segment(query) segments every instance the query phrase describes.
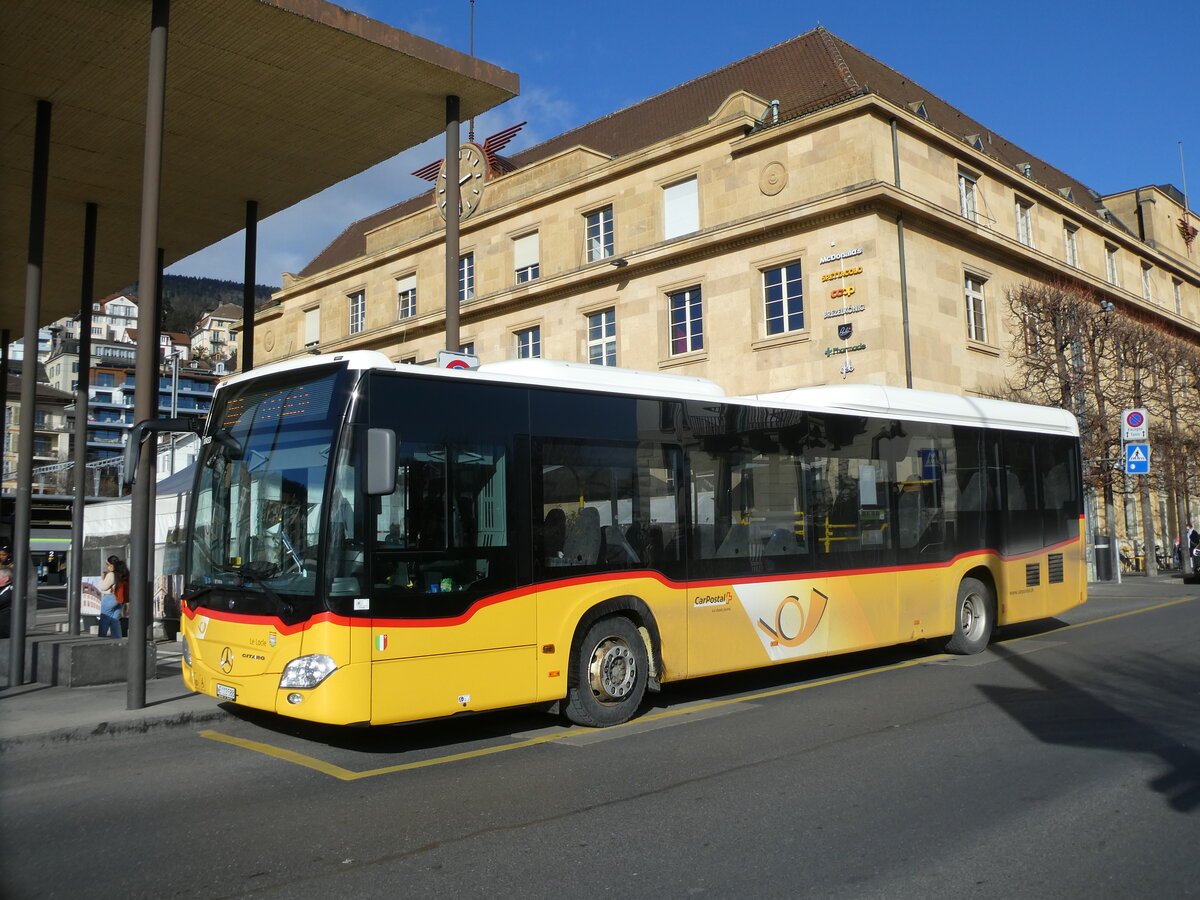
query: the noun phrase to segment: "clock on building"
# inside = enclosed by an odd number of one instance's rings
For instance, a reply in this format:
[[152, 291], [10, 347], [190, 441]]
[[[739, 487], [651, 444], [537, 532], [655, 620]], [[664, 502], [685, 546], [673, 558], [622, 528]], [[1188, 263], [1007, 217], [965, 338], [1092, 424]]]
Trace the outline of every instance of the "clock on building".
[[[481, 201], [488, 165], [487, 158], [482, 147], [474, 143], [469, 142], [461, 145], [458, 152], [460, 201], [459, 208], [459, 219], [465, 219], [471, 216], [478, 208]], [[447, 215], [447, 190], [445, 161], [443, 160], [439, 169], [437, 184], [437, 203], [443, 217]]]

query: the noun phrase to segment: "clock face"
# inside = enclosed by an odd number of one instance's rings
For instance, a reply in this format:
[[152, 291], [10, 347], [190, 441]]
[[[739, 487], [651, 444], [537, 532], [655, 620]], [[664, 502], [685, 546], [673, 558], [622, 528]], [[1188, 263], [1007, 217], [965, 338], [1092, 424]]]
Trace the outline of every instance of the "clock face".
[[[481, 200], [487, 169], [486, 159], [482, 149], [474, 143], [463, 143], [458, 150], [460, 203], [459, 208], [459, 219], [466, 219], [477, 210]], [[446, 169], [444, 161], [438, 176], [437, 201], [442, 217], [446, 217], [447, 196]]]

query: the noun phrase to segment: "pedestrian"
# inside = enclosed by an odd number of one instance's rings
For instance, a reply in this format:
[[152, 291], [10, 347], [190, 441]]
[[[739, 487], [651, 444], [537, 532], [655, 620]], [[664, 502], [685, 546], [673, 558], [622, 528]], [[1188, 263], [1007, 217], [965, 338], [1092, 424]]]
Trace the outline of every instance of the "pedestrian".
[[0, 549], [0, 568], [11, 568], [12, 564], [11, 555], [7, 546], [2, 546]]
[[1188, 522], [1185, 534], [1187, 537], [1188, 556], [1187, 563], [1191, 568], [1192, 575], [1200, 575], [1200, 534], [1191, 522]]
[[12, 571], [9, 566], [0, 566], [0, 638], [6, 638], [10, 637], [12, 611], [13, 607], [13, 594]]
[[100, 589], [102, 596], [101, 611], [99, 621], [99, 636], [118, 638], [123, 637], [121, 622], [128, 594], [129, 571], [127, 565], [116, 554], [107, 558], [106, 571], [101, 580]]

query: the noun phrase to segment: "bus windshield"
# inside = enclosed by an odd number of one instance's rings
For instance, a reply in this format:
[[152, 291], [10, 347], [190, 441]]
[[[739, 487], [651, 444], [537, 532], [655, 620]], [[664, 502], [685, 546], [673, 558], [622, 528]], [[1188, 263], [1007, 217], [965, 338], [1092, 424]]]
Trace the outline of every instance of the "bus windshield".
[[339, 430], [349, 402], [352, 373], [339, 366], [265, 377], [232, 385], [219, 393], [211, 417], [192, 514], [191, 540], [188, 547], [188, 588], [199, 605], [208, 605], [205, 594], [244, 612], [280, 614], [311, 612], [318, 596], [318, 544], [326, 482]]

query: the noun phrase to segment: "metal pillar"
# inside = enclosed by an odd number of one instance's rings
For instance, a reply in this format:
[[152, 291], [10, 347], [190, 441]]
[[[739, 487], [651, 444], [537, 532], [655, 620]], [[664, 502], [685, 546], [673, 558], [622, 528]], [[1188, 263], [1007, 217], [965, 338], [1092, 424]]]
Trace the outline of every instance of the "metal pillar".
[[446, 289], [445, 306], [446, 350], [456, 352], [460, 350], [459, 325], [459, 295], [458, 290], [459, 268], [459, 212], [460, 196], [459, 173], [460, 115], [460, 101], [457, 95], [447, 95], [446, 100], [446, 120], [444, 168], [445, 178], [445, 213], [446, 231], [445, 264]]
[[76, 635], [81, 632], [81, 619], [84, 535], [84, 510], [87, 491], [87, 442], [89, 411], [89, 391], [91, 367], [91, 333], [98, 206], [94, 203], [87, 203], [85, 213], [83, 260], [81, 283], [80, 316], [74, 435], [75, 439], [73, 476], [74, 494], [72, 505], [71, 551], [69, 564], [68, 607], [69, 634]]
[[34, 433], [37, 377], [36, 373], [49, 166], [50, 134], [52, 104], [41, 99], [37, 104], [30, 207], [21, 388], [21, 418], [19, 436], [18, 479], [15, 491], [15, 509], [12, 554], [15, 564], [10, 646], [9, 686], [19, 686], [24, 680], [26, 609], [31, 561], [29, 548], [32, 499]]
[[239, 366], [241, 373], [253, 369], [254, 331], [255, 324], [256, 294], [255, 289], [256, 277], [257, 226], [258, 206], [257, 201], [249, 200], [246, 203], [245, 226], [245, 247], [242, 344], [239, 348]]
[[[161, 180], [169, 8], [170, 0], [154, 0], [150, 30], [144, 149], [138, 284], [143, 291], [155, 284], [158, 268], [159, 201]], [[129, 603], [129, 630], [127, 672], [127, 709], [142, 709], [145, 705], [146, 684], [145, 645], [148, 607], [151, 596], [152, 547], [147, 546], [147, 530], [136, 526], [131, 530]], [[154, 304], [142, 302], [139, 306], [136, 360], [135, 423], [156, 418], [158, 386], [158, 347], [154, 345], [156, 328]], [[153, 450], [140, 454], [131, 502], [131, 523], [142, 523], [152, 516], [151, 500], [154, 454]]]

